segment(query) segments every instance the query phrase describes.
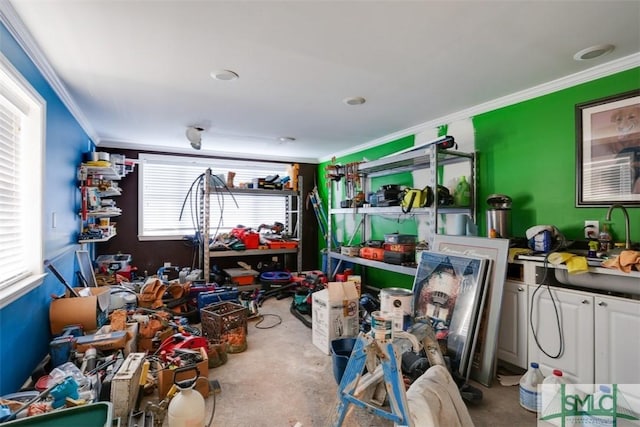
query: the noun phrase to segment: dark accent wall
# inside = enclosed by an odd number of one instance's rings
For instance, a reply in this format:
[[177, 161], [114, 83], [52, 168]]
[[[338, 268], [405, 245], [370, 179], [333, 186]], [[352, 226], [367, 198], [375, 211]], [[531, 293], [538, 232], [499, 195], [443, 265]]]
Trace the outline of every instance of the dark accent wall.
[[[145, 270], [150, 274], [154, 274], [165, 262], [169, 262], [180, 267], [188, 267], [197, 266], [197, 249], [185, 241], [167, 240], [143, 241], [138, 240], [138, 179], [139, 169], [136, 165], [135, 171], [127, 175], [119, 184], [123, 190], [123, 194], [115, 199], [124, 214], [114, 219], [117, 223], [118, 234], [108, 242], [96, 244], [96, 251], [98, 255], [105, 254], [127, 253], [132, 255], [133, 265], [138, 268], [138, 273], [143, 274]], [[302, 254], [302, 270], [317, 269], [318, 249], [317, 224], [313, 211], [307, 208], [304, 200], [302, 200], [303, 207]], [[311, 164], [300, 164], [300, 173], [303, 178], [303, 196], [307, 194], [312, 188], [317, 165]], [[211, 265], [217, 264], [220, 268], [238, 267], [237, 263], [240, 259], [230, 257], [211, 259]], [[255, 266], [260, 261], [268, 263], [271, 259], [271, 255], [246, 257], [243, 261]], [[131, 150], [103, 149], [106, 151], [123, 154], [128, 158], [137, 159], [140, 151]], [[294, 255], [288, 255], [287, 266], [292, 269], [296, 268]], [[286, 261], [280, 257], [280, 263]], [[156, 154], [170, 154], [154, 152]], [[246, 226], [258, 226], [252, 224]]]

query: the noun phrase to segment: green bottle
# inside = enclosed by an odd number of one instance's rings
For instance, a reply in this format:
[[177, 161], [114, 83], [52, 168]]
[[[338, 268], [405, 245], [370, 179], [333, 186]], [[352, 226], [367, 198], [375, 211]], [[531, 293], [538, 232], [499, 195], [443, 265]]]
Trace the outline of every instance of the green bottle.
[[454, 201], [456, 206], [461, 206], [463, 207], [470, 206], [471, 201], [470, 188], [470, 183], [466, 180], [466, 176], [463, 175], [458, 182], [455, 189], [454, 194]]

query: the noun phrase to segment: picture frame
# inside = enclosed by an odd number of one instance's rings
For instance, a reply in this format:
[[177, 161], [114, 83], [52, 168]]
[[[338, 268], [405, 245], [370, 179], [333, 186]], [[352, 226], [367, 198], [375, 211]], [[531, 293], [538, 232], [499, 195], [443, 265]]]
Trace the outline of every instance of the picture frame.
[[497, 360], [498, 342], [504, 285], [507, 275], [509, 239], [463, 236], [441, 235], [434, 235], [434, 240], [432, 246], [434, 251], [445, 253], [486, 258], [492, 260], [487, 276], [487, 300], [483, 308], [479, 321], [478, 341], [474, 349], [471, 366], [470, 378], [487, 387], [491, 387], [495, 375]]
[[609, 206], [613, 204], [628, 206], [640, 205], [640, 88], [627, 92], [575, 105], [576, 125], [576, 207], [597, 206]]
[[468, 377], [471, 358], [475, 344], [478, 314], [484, 301], [485, 281], [489, 260], [482, 258], [455, 255], [428, 251], [423, 251], [416, 273], [413, 288], [413, 310], [416, 321], [425, 320], [431, 324], [439, 342], [446, 344], [443, 354], [448, 355], [451, 361], [451, 369], [458, 372], [462, 377]]

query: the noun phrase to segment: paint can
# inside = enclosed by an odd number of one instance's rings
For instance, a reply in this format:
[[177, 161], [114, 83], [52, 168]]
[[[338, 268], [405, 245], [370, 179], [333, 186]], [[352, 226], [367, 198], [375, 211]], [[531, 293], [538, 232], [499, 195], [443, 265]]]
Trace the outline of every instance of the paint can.
[[376, 311], [371, 314], [371, 332], [374, 339], [378, 341], [383, 342], [390, 341], [392, 338], [392, 321], [390, 313], [385, 313], [380, 311]]
[[413, 291], [402, 288], [385, 288], [380, 290], [380, 301], [381, 311], [384, 312], [391, 313], [392, 317], [394, 331], [402, 331], [408, 329], [411, 323]]

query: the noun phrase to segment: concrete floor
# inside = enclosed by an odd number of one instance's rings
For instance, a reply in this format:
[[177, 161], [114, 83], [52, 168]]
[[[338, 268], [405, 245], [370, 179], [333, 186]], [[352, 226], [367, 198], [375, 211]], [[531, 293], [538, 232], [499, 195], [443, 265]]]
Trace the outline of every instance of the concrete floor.
[[[336, 396], [337, 386], [334, 379], [332, 357], [324, 354], [311, 343], [311, 330], [289, 312], [291, 298], [280, 300], [270, 298], [264, 302], [259, 312], [266, 316], [258, 326], [258, 320], [249, 320], [248, 349], [242, 353], [230, 354], [227, 363], [209, 371], [209, 378], [218, 380], [221, 386], [221, 392], [215, 396], [215, 411], [212, 426], [227, 427], [276, 427], [281, 426], [324, 427], [330, 425], [329, 421], [336, 406]], [[497, 383], [489, 389], [473, 382], [483, 393], [482, 401], [467, 407], [476, 426], [535, 426], [537, 417], [519, 406], [517, 386], [504, 387]], [[343, 426], [393, 426], [391, 422], [358, 409], [349, 414]], [[213, 405], [213, 396], [207, 399], [207, 421]], [[257, 328], [276, 325], [268, 329]]]

